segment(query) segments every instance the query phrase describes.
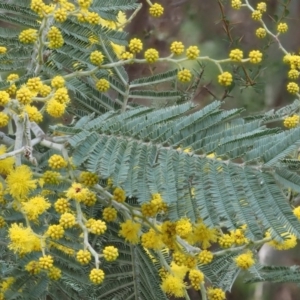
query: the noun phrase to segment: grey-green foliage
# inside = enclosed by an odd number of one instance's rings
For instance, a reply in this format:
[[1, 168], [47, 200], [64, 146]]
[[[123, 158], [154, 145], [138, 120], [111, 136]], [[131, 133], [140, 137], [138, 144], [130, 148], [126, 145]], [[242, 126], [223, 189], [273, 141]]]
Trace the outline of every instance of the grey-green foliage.
[[[261, 238], [267, 229], [272, 228], [276, 237], [288, 229], [298, 236], [300, 228], [287, 203], [284, 199], [284, 189], [299, 185], [299, 175], [287, 166], [286, 158], [298, 148], [300, 143], [299, 128], [283, 131], [277, 128], [270, 129], [263, 125], [264, 118], [248, 121], [239, 117], [240, 110], [236, 109], [228, 111], [221, 109], [221, 102], [217, 101], [193, 113], [189, 103], [158, 110], [147, 108], [133, 109], [123, 114], [109, 112], [84, 124], [80, 123], [80, 128], [56, 128], [56, 130], [73, 135], [68, 141], [73, 148], [73, 162], [78, 165], [84, 164], [87, 169], [98, 174], [103, 178], [113, 178], [114, 185], [123, 187], [129, 197], [136, 197], [140, 203], [148, 201], [153, 193], [160, 193], [169, 206], [169, 217], [174, 221], [186, 215], [194, 221], [201, 216], [209, 226], [225, 225], [230, 230], [241, 224], [248, 224], [250, 238]], [[183, 152], [184, 148], [191, 148], [191, 153]], [[207, 157], [213, 152], [218, 159]], [[272, 212], [268, 207], [273, 207]]]

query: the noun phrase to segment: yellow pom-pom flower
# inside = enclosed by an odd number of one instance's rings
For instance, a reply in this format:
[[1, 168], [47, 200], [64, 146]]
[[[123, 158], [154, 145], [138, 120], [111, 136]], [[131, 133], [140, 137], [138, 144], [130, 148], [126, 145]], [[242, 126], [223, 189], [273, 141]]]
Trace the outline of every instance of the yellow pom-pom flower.
[[66, 88], [62, 87], [63, 88], [58, 88], [55, 92], [53, 99], [61, 104], [67, 104], [70, 100], [68, 93], [68, 90]]
[[107, 92], [109, 90], [110, 86], [110, 85], [109, 81], [103, 78], [101, 79], [99, 79], [96, 83], [96, 88], [101, 92]]
[[121, 55], [121, 59], [124, 60], [130, 60], [134, 58], [134, 57], [133, 53], [126, 51], [127, 52], [123, 52]]
[[207, 294], [208, 300], [226, 300], [226, 296], [224, 291], [222, 289], [218, 288], [213, 288], [209, 287], [207, 290]]
[[92, 283], [93, 282], [95, 284], [99, 284], [103, 282], [105, 275], [105, 273], [100, 269], [95, 269], [95, 268], [91, 270], [89, 277]]
[[261, 27], [262, 28], [258, 28], [255, 33], [258, 38], [262, 38], [266, 37], [267, 32], [266, 31], [265, 29]]
[[104, 59], [104, 57], [102, 53], [102, 52], [95, 50], [97, 51], [93, 51], [90, 55], [90, 60], [92, 63], [93, 64], [99, 66], [103, 63]]
[[95, 220], [92, 224], [90, 228], [91, 233], [98, 235], [103, 234], [106, 230], [107, 228], [106, 223], [100, 220]]
[[2, 46], [0, 46], [0, 54], [5, 54], [7, 52], [7, 48]]
[[108, 246], [103, 249], [103, 255], [105, 259], [105, 260], [110, 261], [115, 261], [117, 259], [118, 255], [119, 255], [118, 250], [116, 247], [112, 246]]
[[251, 18], [252, 16], [252, 19], [257, 21], [261, 20], [262, 16], [262, 12], [258, 10], [254, 10], [252, 13]]
[[164, 10], [163, 6], [157, 3], [154, 3], [151, 7], [150, 5], [149, 11], [150, 15], [154, 17], [159, 17], [163, 15]]
[[48, 47], [52, 49], [56, 49], [62, 47], [64, 43], [63, 37], [60, 31], [57, 27], [53, 26], [49, 29], [49, 30], [47, 34], [47, 39], [48, 37], [49, 41]]
[[90, 187], [98, 183], [99, 178], [97, 174], [89, 172], [81, 172], [79, 179], [79, 181], [85, 185], [86, 186]]
[[180, 237], [185, 238], [192, 232], [192, 225], [188, 218], [184, 218], [179, 220], [176, 223], [176, 235], [177, 233]]
[[174, 296], [179, 298], [180, 297], [184, 297], [185, 289], [185, 285], [182, 279], [173, 275], [168, 274], [165, 279], [163, 279], [161, 287], [164, 292], [169, 296]]
[[232, 82], [233, 78], [232, 79], [232, 74], [228, 72], [224, 72], [218, 76], [218, 80], [219, 84], [220, 84], [224, 86], [230, 86]]
[[89, 24], [93, 24], [94, 25], [99, 24], [99, 23], [101, 19], [99, 15], [95, 12], [87, 12], [86, 20]]
[[78, 0], [78, 5], [83, 9], [88, 9], [92, 3], [94, 1], [92, 0]]
[[280, 33], [284, 33], [288, 31], [288, 27], [287, 23], [279, 23], [277, 26], [277, 31]]
[[159, 54], [157, 50], [153, 48], [149, 48], [151, 49], [146, 50], [144, 54], [144, 56], [146, 60], [148, 63], [152, 63], [156, 62], [159, 58]]
[[126, 199], [126, 192], [122, 189], [118, 187], [116, 188], [115, 189], [113, 193], [113, 199], [116, 201], [121, 203], [125, 201]]
[[230, 59], [235, 62], [240, 62], [243, 58], [243, 51], [239, 49], [234, 49], [233, 51], [232, 49], [229, 55]]
[[299, 115], [292, 115], [294, 116], [287, 117], [285, 118], [283, 123], [284, 127], [289, 128], [295, 128], [299, 123], [299, 119], [300, 119]]
[[149, 231], [141, 235], [141, 242], [142, 246], [148, 249], [160, 250], [163, 246], [163, 241], [162, 243], [161, 235], [157, 233], [154, 229], [151, 228]]
[[297, 218], [300, 222], [300, 206], [297, 207], [293, 209], [293, 213]]
[[117, 217], [117, 210], [115, 208], [111, 207], [108, 207], [103, 210], [103, 219], [108, 222], [114, 221]]
[[294, 94], [299, 93], [299, 86], [298, 84], [294, 82], [291, 82], [287, 84], [287, 90], [289, 93]]
[[207, 250], [203, 250], [199, 253], [198, 258], [200, 263], [203, 264], [209, 264], [213, 259], [213, 253]]
[[55, 76], [51, 81], [51, 85], [52, 87], [57, 89], [59, 88], [63, 88], [65, 84], [65, 81], [63, 77], [58, 75], [59, 76]]
[[[24, 198], [28, 195], [28, 193], [36, 188], [36, 182], [38, 181], [33, 179], [33, 174], [30, 168], [26, 165], [21, 165], [17, 167], [12, 171], [9, 174], [6, 179], [7, 189], [10, 194], [17, 199]], [[1, 121], [1, 117], [0, 115], [0, 119]]]
[[37, 220], [37, 218], [47, 210], [51, 205], [44, 197], [40, 196], [36, 196], [32, 198], [25, 202], [22, 202], [22, 209], [27, 216], [29, 220]]
[[5, 105], [10, 101], [10, 95], [5, 91], [0, 91], [0, 105], [4, 106]]
[[76, 256], [77, 261], [81, 263], [80, 264], [84, 265], [89, 263], [91, 260], [91, 253], [87, 250], [79, 250]]
[[242, 3], [241, 0], [231, 0], [231, 6], [233, 9], [237, 9], [237, 10], [241, 8]]
[[48, 274], [49, 278], [53, 280], [57, 280], [61, 278], [61, 270], [59, 268], [55, 267], [51, 267], [48, 272]]
[[27, 113], [30, 121], [38, 123], [42, 121], [43, 120], [43, 116], [39, 111], [36, 106], [26, 105], [25, 108], [25, 110]]
[[70, 204], [68, 200], [64, 198], [60, 198], [54, 203], [54, 207], [57, 212], [61, 214], [62, 214], [69, 211], [70, 207]]
[[19, 79], [19, 75], [14, 73], [13, 73], [9, 75], [8, 75], [6, 80], [9, 82], [12, 82], [18, 79]]
[[57, 9], [54, 14], [54, 17], [55, 21], [60, 22], [62, 22], [66, 21], [67, 17], [67, 13], [66, 9], [62, 8], [58, 9]]
[[137, 244], [139, 241], [139, 233], [141, 228], [141, 224], [140, 223], [136, 223], [131, 220], [126, 220], [126, 222], [120, 224], [121, 228], [121, 229], [119, 232], [120, 235], [125, 238], [125, 240], [133, 244]]
[[224, 234], [224, 235], [220, 237], [218, 241], [219, 245], [223, 248], [230, 248], [234, 243], [234, 239], [231, 235], [227, 234]]
[[143, 48], [143, 44], [141, 40], [137, 38], [134, 38], [130, 40], [129, 45], [129, 49], [131, 53], [137, 53], [141, 52]]
[[54, 99], [49, 100], [47, 104], [46, 110], [49, 115], [55, 118], [59, 118], [60, 117], [65, 113], [66, 105], [57, 101], [53, 98]]
[[60, 183], [61, 181], [61, 177], [60, 173], [53, 171], [45, 171], [43, 175], [42, 174], [42, 178], [44, 182], [44, 183], [49, 184], [56, 184], [56, 185]]
[[16, 93], [16, 99], [22, 104], [27, 105], [25, 104], [30, 104], [32, 100], [32, 94], [28, 87], [24, 86], [22, 86]]
[[47, 97], [51, 92], [51, 87], [47, 85], [43, 84], [40, 89], [39, 92], [39, 94], [43, 97]]
[[267, 8], [267, 6], [265, 2], [261, 2], [257, 4], [257, 10], [258, 10], [263, 13], [266, 12]]
[[175, 55], [179, 55], [183, 53], [184, 51], [184, 46], [182, 42], [175, 41], [171, 44], [170, 49], [171, 53], [173, 53]]
[[199, 48], [196, 46], [191, 46], [189, 47], [188, 47], [186, 51], [186, 55], [188, 59], [193, 60], [197, 58], [199, 56], [200, 52]]
[[85, 188], [79, 183], [73, 182], [75, 183], [72, 183], [71, 187], [67, 190], [66, 195], [67, 197], [75, 200], [79, 202], [83, 201], [88, 196], [89, 192], [90, 191], [86, 188]]
[[262, 60], [262, 58], [263, 54], [258, 50], [251, 50], [249, 54], [250, 62], [254, 64], [260, 63]]
[[4, 127], [7, 126], [7, 125], [9, 121], [9, 116], [6, 114], [2, 112], [0, 112], [0, 127]]
[[53, 267], [53, 259], [51, 255], [46, 255], [44, 256], [39, 258], [39, 264], [40, 268], [48, 270], [49, 269]]
[[295, 69], [293, 69], [289, 71], [288, 74], [288, 78], [294, 80], [295, 80], [299, 78], [299, 71]]
[[190, 71], [191, 70], [185, 69], [178, 71], [177, 75], [177, 79], [181, 82], [185, 83], [190, 81], [192, 77], [192, 75]]
[[195, 290], [200, 290], [200, 284], [204, 282], [204, 274], [200, 271], [196, 269], [192, 269], [194, 270], [190, 270], [189, 274], [189, 278], [192, 286]]
[[24, 30], [20, 33], [19, 38], [20, 42], [24, 43], [25, 44], [29, 44], [34, 43], [37, 39], [37, 30], [33, 29], [28, 29]]
[[46, 235], [52, 238], [53, 239], [59, 239], [63, 237], [64, 233], [64, 228], [60, 225], [50, 225], [47, 230]]
[[74, 215], [70, 213], [65, 212], [65, 213], [62, 214], [60, 218], [59, 223], [63, 228], [69, 228], [73, 227], [76, 223], [76, 220]]
[[66, 160], [60, 155], [54, 154], [48, 160], [48, 164], [50, 168], [54, 169], [58, 169], [65, 168], [67, 165], [68, 164]]
[[40, 262], [35, 261], [31, 261], [25, 266], [25, 270], [29, 272], [32, 275], [36, 275], [40, 273], [41, 269], [39, 263]]
[[31, 92], [36, 93], [37, 93], [42, 86], [42, 83], [40, 78], [39, 77], [36, 77], [28, 79], [27, 83], [26, 84], [26, 85], [29, 89]]
[[244, 270], [249, 269], [255, 262], [253, 258], [253, 253], [251, 251], [247, 251], [247, 252], [242, 254], [238, 256], [234, 259], [235, 262], [238, 267]]

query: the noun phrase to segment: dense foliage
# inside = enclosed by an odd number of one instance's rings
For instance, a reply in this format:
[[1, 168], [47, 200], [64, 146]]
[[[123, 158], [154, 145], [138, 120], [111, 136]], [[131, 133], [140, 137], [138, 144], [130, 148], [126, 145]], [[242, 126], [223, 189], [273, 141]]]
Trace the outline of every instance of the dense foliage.
[[[150, 18], [160, 18], [164, 13], [163, 5], [147, 1], [141, 5], [132, 0], [83, 0], [71, 1], [14, 0], [0, 2], [0, 16], [5, 25], [0, 30], [0, 108], [1, 143], [0, 150], [0, 271], [1, 278], [0, 299], [167, 299], [171, 297], [188, 297], [192, 290], [204, 299], [224, 300], [241, 270], [249, 270], [248, 282], [268, 280], [300, 282], [298, 267], [263, 266], [258, 262], [257, 251], [266, 243], [278, 250], [294, 248], [300, 235], [300, 210], [293, 201], [300, 191], [299, 154], [300, 137], [299, 116], [299, 84], [300, 55], [287, 52], [278, 38], [289, 29], [283, 17], [274, 19], [276, 34], [264, 24], [263, 18], [267, 10], [267, 4], [261, 1], [254, 9], [249, 1], [231, 0], [231, 9], [246, 9], [259, 25], [255, 35], [260, 39], [269, 38], [277, 43], [283, 54], [283, 62], [289, 66], [287, 90], [298, 99], [283, 108], [245, 117], [243, 109], [223, 109], [224, 100], [239, 81], [242, 68], [246, 85], [252, 85], [248, 71], [261, 66], [267, 48], [251, 50], [245, 57], [243, 50], [234, 46], [224, 60], [202, 55], [197, 45], [186, 46], [180, 41], [171, 42], [169, 55], [162, 58], [156, 48], [145, 49], [139, 37], [128, 38], [126, 27], [136, 16], [143, 5], [148, 5]], [[204, 62], [210, 63], [220, 71], [216, 81], [225, 88], [222, 101], [215, 99], [203, 108], [193, 102]], [[148, 64], [152, 75], [131, 80], [126, 68], [133, 64]], [[163, 107], [138, 105], [145, 99], [154, 103], [163, 102]], [[164, 64], [170, 66], [162, 72], [155, 72], [155, 65]], [[69, 125], [62, 124], [66, 115], [73, 117]], [[194, 62], [193, 69], [184, 67], [186, 62]], [[285, 128], [272, 126], [280, 121]], [[286, 10], [288, 1], [282, 1]]]

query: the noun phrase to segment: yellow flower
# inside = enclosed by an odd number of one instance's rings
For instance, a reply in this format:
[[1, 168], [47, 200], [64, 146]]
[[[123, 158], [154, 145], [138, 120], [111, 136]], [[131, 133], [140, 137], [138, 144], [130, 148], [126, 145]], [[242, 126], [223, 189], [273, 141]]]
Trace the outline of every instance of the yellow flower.
[[94, 25], [99, 24], [100, 20], [100, 16], [95, 12], [87, 12], [86, 20], [89, 24], [93, 24]]
[[65, 212], [65, 213], [62, 214], [59, 221], [60, 225], [65, 228], [69, 228], [73, 227], [76, 223], [76, 220], [74, 215], [70, 213]]
[[53, 98], [52, 99], [48, 101], [47, 105], [46, 110], [50, 116], [54, 117], [55, 118], [61, 117], [65, 112], [66, 106], [64, 103], [61, 103], [57, 101]]
[[70, 207], [70, 204], [68, 200], [64, 198], [60, 198], [55, 202], [54, 207], [57, 212], [61, 214], [66, 212], [69, 211]]
[[8, 234], [10, 241], [8, 248], [16, 253], [23, 254], [29, 253], [33, 251], [39, 251], [40, 249], [40, 241], [29, 227], [24, 228], [22, 224], [19, 225], [15, 223], [13, 223], [9, 229]]
[[96, 88], [101, 92], [107, 92], [109, 90], [110, 86], [110, 85], [109, 81], [103, 78], [101, 79], [99, 79], [96, 83]]
[[53, 280], [57, 280], [61, 278], [61, 270], [58, 268], [53, 266], [53, 267], [50, 268], [48, 272], [48, 274], [49, 278]]
[[78, 5], [83, 9], [88, 9], [92, 3], [94, 1], [92, 0], [78, 0]]
[[[16, 157], [13, 156], [0, 160], [0, 174], [6, 175], [10, 173], [13, 169], [13, 167], [15, 162], [15, 158]], [[0, 156], [5, 153], [6, 153], [7, 149], [5, 145], [0, 145]]]
[[66, 9], [62, 8], [58, 9], [57, 9], [54, 14], [54, 17], [55, 21], [60, 22], [62, 22], [66, 21], [67, 17], [67, 13]]
[[261, 2], [257, 4], [257, 10], [261, 11], [262, 13], [265, 12], [266, 12], [267, 8], [267, 6], [265, 2]]
[[28, 115], [30, 121], [33, 122], [39, 123], [40, 122], [43, 120], [43, 116], [39, 111], [36, 106], [26, 105], [25, 108], [24, 108]]
[[89, 277], [92, 283], [93, 282], [95, 284], [99, 284], [103, 282], [105, 275], [105, 273], [100, 269], [95, 269], [95, 268], [91, 270]]
[[200, 290], [200, 284], [204, 282], [204, 274], [200, 271], [196, 269], [192, 269], [194, 270], [190, 270], [189, 274], [189, 278], [192, 286], [195, 290]]
[[9, 121], [9, 117], [6, 113], [0, 112], [0, 127], [4, 127], [7, 126], [7, 125]]
[[129, 45], [129, 49], [131, 53], [137, 53], [141, 52], [141, 51], [143, 48], [143, 44], [141, 40], [136, 38], [134, 38], [130, 40]]
[[218, 76], [218, 80], [219, 84], [224, 85], [222, 86], [227, 86], [231, 85], [233, 78], [232, 80], [232, 75], [228, 72], [224, 72]]
[[148, 63], [152, 63], [156, 62], [159, 58], [159, 54], [157, 50], [153, 48], [149, 48], [151, 49], [146, 50], [144, 54], [144, 56], [146, 60]]
[[279, 23], [277, 26], [277, 31], [280, 33], [284, 33], [288, 31], [288, 27], [287, 23]]
[[199, 56], [200, 52], [199, 48], [196, 46], [191, 46], [187, 48], [186, 53], [187, 58], [193, 60], [197, 58]]
[[293, 213], [297, 218], [300, 222], [300, 206], [297, 207], [293, 209]]
[[149, 11], [150, 15], [154, 17], [159, 17], [163, 15], [164, 10], [163, 6], [157, 3], [154, 3], [151, 7], [150, 5]]
[[83, 186], [79, 183], [75, 183], [77, 182], [71, 184], [73, 185], [67, 190], [66, 195], [67, 197], [75, 200], [79, 202], [83, 201], [86, 197], [87, 198], [89, 190], [87, 188], [83, 188]]
[[262, 56], [263, 56], [261, 52], [257, 50], [254, 50], [249, 53], [250, 62], [254, 64], [260, 63], [262, 60]]
[[10, 95], [5, 91], [0, 91], [0, 105], [4, 106], [5, 105], [10, 101]]
[[46, 97], [50, 94], [51, 90], [51, 87], [47, 85], [45, 85], [43, 84], [40, 89], [39, 92], [39, 93], [42, 97]]
[[5, 54], [7, 52], [7, 48], [2, 46], [0, 46], [0, 54]]
[[106, 223], [100, 220], [94, 220], [91, 225], [90, 228], [91, 233], [99, 235], [104, 233], [105, 232], [107, 228]]
[[64, 233], [64, 228], [60, 225], [50, 225], [47, 230], [46, 235], [51, 237], [53, 239], [59, 239], [63, 237]]
[[40, 78], [39, 77], [36, 77], [28, 79], [27, 84], [26, 82], [26, 86], [30, 89], [29, 90], [34, 93], [38, 92], [41, 87], [42, 87], [42, 83]]
[[163, 279], [161, 287], [164, 292], [169, 296], [182, 297], [184, 296], [185, 286], [185, 285], [182, 279], [179, 278], [169, 274]]
[[103, 210], [103, 219], [108, 222], [113, 221], [117, 218], [117, 210], [114, 208], [112, 207], [108, 207]]
[[51, 255], [46, 255], [44, 256], [39, 258], [39, 264], [42, 269], [49, 269], [53, 267], [53, 259]]
[[284, 127], [291, 128], [292, 128], [296, 127], [299, 123], [299, 115], [292, 115], [294, 116], [287, 117], [285, 118], [283, 123]]
[[[279, 242], [275, 240], [268, 242], [269, 245], [278, 250], [287, 250], [296, 247], [297, 243], [297, 239], [295, 235], [288, 233], [284, 235], [282, 233], [282, 237], [284, 240], [283, 242]], [[265, 236], [270, 237], [270, 233], [268, 231]]]
[[225, 300], [226, 298], [225, 292], [221, 289], [219, 288], [215, 288], [209, 287], [207, 290], [207, 292], [208, 300]]
[[90, 172], [81, 172], [79, 179], [80, 182], [84, 184], [84, 185], [89, 187], [94, 185], [98, 183], [99, 178], [98, 175]]
[[254, 10], [252, 13], [252, 16], [251, 16], [253, 20], [257, 20], [255, 21], [261, 20], [262, 16], [262, 12], [258, 10]]
[[116, 188], [115, 189], [113, 193], [113, 199], [118, 202], [121, 203], [125, 201], [126, 199], [126, 192], [122, 189], [118, 187]]
[[104, 57], [102, 53], [102, 52], [95, 50], [97, 51], [93, 51], [90, 55], [90, 60], [92, 63], [93, 64], [99, 66], [103, 63], [104, 59]]
[[229, 248], [233, 245], [235, 241], [233, 237], [232, 236], [228, 234], [225, 234], [221, 236], [218, 241], [219, 245], [223, 248]]
[[59, 48], [62, 46], [64, 42], [63, 37], [60, 31], [57, 27], [53, 26], [51, 26], [47, 34], [47, 39], [48, 37], [49, 41], [48, 47], [51, 49], [54, 49]]
[[243, 59], [243, 51], [239, 49], [234, 49], [233, 51], [232, 49], [229, 55], [229, 56], [232, 61], [239, 62]]
[[20, 199], [20, 198], [24, 198], [28, 195], [30, 191], [36, 188], [36, 186], [37, 180], [32, 179], [33, 175], [30, 168], [25, 165], [21, 165], [17, 167], [16, 166], [15, 170], [11, 171], [9, 175], [7, 176], [6, 180], [8, 192], [14, 197]]
[[182, 42], [175, 41], [171, 44], [170, 49], [171, 53], [176, 54], [174, 55], [179, 55], [183, 53], [184, 51], [184, 46]]
[[25, 266], [25, 270], [29, 272], [32, 275], [38, 275], [36, 274], [40, 273], [41, 269], [39, 263], [40, 262], [35, 261], [31, 261]]
[[108, 246], [103, 249], [103, 255], [105, 259], [105, 260], [110, 261], [115, 261], [117, 259], [118, 255], [119, 255], [118, 250], [116, 247], [112, 246]]
[[22, 104], [27, 105], [25, 104], [30, 104], [32, 100], [32, 96], [33, 96], [29, 88], [25, 86], [23, 86], [17, 91], [16, 95], [16, 99]]
[[22, 208], [29, 220], [37, 220], [38, 217], [48, 209], [51, 205], [44, 197], [40, 196], [36, 196], [32, 198], [31, 198], [27, 201], [22, 203]]
[[180, 237], [185, 238], [192, 232], [192, 225], [189, 219], [185, 218], [182, 218], [176, 222], [176, 235], [177, 233]]
[[25, 43], [23, 44], [27, 44], [34, 43], [37, 39], [37, 30], [33, 29], [28, 29], [24, 30], [20, 33], [19, 38], [20, 42]]
[[190, 81], [192, 77], [192, 75], [190, 71], [191, 70], [185, 69], [178, 71], [177, 76], [178, 80], [181, 82], [185, 83]]
[[68, 90], [66, 88], [62, 87], [60, 88], [59, 88], [55, 91], [53, 99], [58, 102], [62, 104], [67, 104], [70, 100], [68, 93]]
[[139, 242], [139, 238], [138, 234], [139, 234], [141, 228], [141, 224], [140, 223], [136, 223], [131, 220], [126, 220], [126, 222], [120, 224], [121, 228], [121, 229], [119, 232], [120, 235], [125, 238], [125, 240], [133, 244], [137, 244]]
[[67, 165], [68, 164], [66, 160], [60, 155], [54, 154], [48, 160], [48, 164], [50, 168], [54, 169], [58, 169], [65, 168]]
[[79, 250], [76, 256], [77, 261], [81, 263], [83, 265], [88, 264], [90, 262], [91, 258], [91, 253], [87, 250]]
[[253, 258], [253, 253], [251, 251], [247, 251], [247, 252], [242, 254], [238, 256], [234, 259], [235, 262], [238, 267], [245, 270], [250, 268], [255, 262]]
[[51, 85], [52, 87], [57, 89], [60, 88], [64, 87], [65, 83], [65, 81], [63, 77], [58, 75], [59, 76], [55, 76], [51, 81]]
[[242, 3], [241, 0], [231, 0], [231, 6], [233, 9], [237, 9], [237, 10], [241, 8]]
[[203, 264], [209, 264], [213, 259], [213, 253], [207, 250], [203, 250], [199, 253], [198, 258], [200, 263]]
[[294, 82], [291, 82], [287, 84], [287, 91], [292, 94], [297, 94], [299, 91], [299, 86], [298, 84]]
[[8, 75], [6, 80], [9, 82], [12, 82], [18, 79], [19, 79], [19, 75], [14, 73], [10, 73], [12, 74]]
[[255, 33], [258, 38], [264, 38], [266, 35], [267, 34], [265, 29], [263, 28], [258, 28]]
[[134, 58], [134, 57], [133, 53], [126, 51], [128, 52], [123, 52], [121, 55], [121, 59], [124, 60], [130, 60]]
[[163, 241], [162, 243], [161, 235], [157, 233], [154, 229], [151, 228], [149, 231], [141, 235], [141, 242], [143, 246], [144, 247], [148, 249], [160, 250], [163, 246]]

